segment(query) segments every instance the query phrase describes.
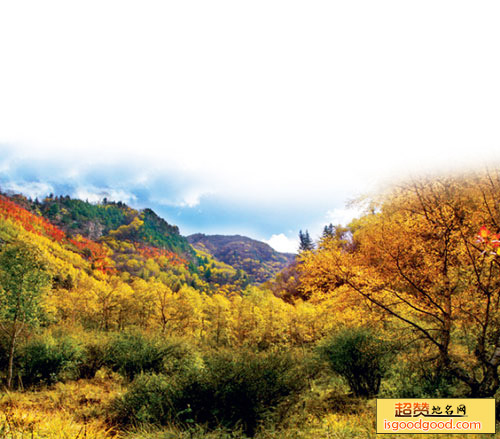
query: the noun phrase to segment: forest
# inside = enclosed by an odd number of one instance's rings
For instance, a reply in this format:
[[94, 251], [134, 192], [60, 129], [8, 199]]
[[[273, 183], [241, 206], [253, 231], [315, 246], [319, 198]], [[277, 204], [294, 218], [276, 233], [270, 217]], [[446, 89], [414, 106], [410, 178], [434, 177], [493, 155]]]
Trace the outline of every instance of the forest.
[[397, 183], [379, 193], [357, 200], [364, 213], [347, 225], [327, 224], [318, 240], [301, 231], [301, 248], [295, 257], [253, 251], [248, 245], [243, 256], [229, 252], [242, 246], [226, 247], [219, 253], [229, 255], [226, 263], [208, 248], [215, 244], [202, 234], [194, 238], [206, 244], [195, 246], [151, 209], [137, 210], [105, 199], [94, 204], [65, 196], [31, 200], [20, 194], [0, 194], [0, 438], [184, 439], [254, 438], [258, 439], [375, 438], [375, 398], [500, 398], [500, 169], [481, 172], [430, 176]]

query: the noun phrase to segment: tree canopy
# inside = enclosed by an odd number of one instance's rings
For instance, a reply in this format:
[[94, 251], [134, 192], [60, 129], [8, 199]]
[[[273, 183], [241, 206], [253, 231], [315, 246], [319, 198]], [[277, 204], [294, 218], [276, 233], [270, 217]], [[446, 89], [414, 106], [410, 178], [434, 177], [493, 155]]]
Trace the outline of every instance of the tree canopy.
[[425, 340], [428, 350], [425, 355], [439, 368], [467, 385], [472, 396], [492, 396], [500, 386], [498, 367], [500, 362], [500, 267], [497, 254], [487, 250], [477, 236], [482, 227], [500, 233], [500, 205], [498, 201], [500, 190], [500, 178], [498, 174], [483, 174], [418, 180], [398, 187], [374, 201], [372, 212], [351, 224], [353, 243], [348, 249], [337, 241], [323, 246], [317, 252], [305, 254], [300, 266], [304, 288], [312, 295], [319, 293], [333, 295], [343, 287], [365, 299], [389, 320], [397, 321], [414, 340]]
[[43, 289], [49, 284], [49, 277], [41, 255], [36, 248], [25, 243], [20, 242], [6, 245], [0, 254], [0, 327], [9, 338], [9, 364], [7, 386], [11, 387], [12, 375], [12, 366], [17, 338], [25, 326], [35, 323], [39, 317], [41, 312], [40, 302]]

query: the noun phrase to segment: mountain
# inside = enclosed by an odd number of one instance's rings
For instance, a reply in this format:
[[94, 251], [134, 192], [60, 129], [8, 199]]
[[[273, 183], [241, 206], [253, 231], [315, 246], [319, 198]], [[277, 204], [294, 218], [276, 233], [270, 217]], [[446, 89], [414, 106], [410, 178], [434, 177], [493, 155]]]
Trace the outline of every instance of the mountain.
[[270, 279], [284, 268], [294, 261], [296, 255], [288, 253], [281, 253], [276, 251], [266, 243], [243, 236], [239, 235], [207, 235], [199, 233], [187, 237], [188, 242], [195, 248], [202, 251], [207, 252], [213, 256], [218, 260], [231, 266], [238, 270], [242, 270], [248, 274], [253, 281], [259, 282], [263, 282]]
[[180, 235], [178, 227], [169, 224], [150, 209], [136, 210], [121, 202], [110, 202], [105, 199], [99, 203], [92, 203], [67, 196], [50, 196], [41, 201], [31, 201], [20, 195], [9, 197], [15, 202], [33, 213], [42, 216], [70, 236], [80, 235], [91, 240], [101, 240], [108, 236], [114, 236], [146, 246], [150, 246], [176, 253], [190, 260], [194, 258], [194, 252], [186, 239]]
[[277, 252], [265, 243], [239, 235], [230, 236], [195, 234], [187, 238], [181, 235], [177, 226], [170, 224], [150, 209], [136, 210], [121, 202], [110, 202], [105, 199], [98, 203], [92, 203], [67, 196], [49, 196], [41, 200], [31, 200], [20, 194], [0, 194], [4, 204], [4, 217], [10, 217], [16, 212], [24, 228], [30, 230], [30, 223], [44, 222], [38, 233], [55, 239], [62, 247], [79, 252], [90, 264], [90, 268], [102, 269], [111, 273], [147, 279], [151, 278], [162, 279], [168, 285], [176, 289], [185, 284], [207, 291], [218, 291], [222, 286], [228, 291], [233, 291], [254, 282], [261, 283], [272, 278], [294, 260], [294, 255]]
[[[185, 237], [181, 235], [177, 226], [170, 224], [150, 209], [136, 210], [121, 202], [110, 202], [105, 199], [99, 203], [91, 203], [66, 196], [49, 196], [42, 200], [31, 200], [21, 194], [8, 194], [0, 192], [0, 226], [3, 221], [13, 221], [17, 230], [23, 229], [38, 236], [43, 236], [53, 241], [59, 252], [67, 250], [78, 254], [84, 259], [76, 264], [89, 273], [103, 272], [112, 275], [118, 275], [129, 283], [136, 278], [158, 280], [177, 291], [183, 284], [209, 293], [220, 291], [228, 293], [245, 288], [252, 280], [248, 274], [214, 258], [210, 253], [193, 248]], [[66, 253], [60, 264], [69, 266], [74, 265], [72, 253]], [[2, 240], [2, 231], [0, 227], [0, 247]], [[11, 241], [17, 232], [5, 241]]]

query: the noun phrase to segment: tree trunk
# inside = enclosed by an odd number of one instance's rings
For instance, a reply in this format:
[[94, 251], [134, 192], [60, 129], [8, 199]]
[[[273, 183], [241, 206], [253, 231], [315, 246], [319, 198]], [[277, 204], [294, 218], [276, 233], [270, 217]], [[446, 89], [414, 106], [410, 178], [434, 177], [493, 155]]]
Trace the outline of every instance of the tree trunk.
[[11, 389], [13, 373], [13, 367], [15, 348], [17, 333], [16, 328], [14, 327], [9, 349], [9, 362], [8, 367], [7, 388]]

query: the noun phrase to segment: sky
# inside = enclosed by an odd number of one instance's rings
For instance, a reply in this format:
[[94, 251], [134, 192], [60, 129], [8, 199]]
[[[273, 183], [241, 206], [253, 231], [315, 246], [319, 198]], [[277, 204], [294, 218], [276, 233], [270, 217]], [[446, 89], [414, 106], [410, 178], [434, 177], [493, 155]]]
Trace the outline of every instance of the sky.
[[500, 133], [500, 3], [496, 1], [320, 1], [231, 0], [195, 1], [30, 1], [0, 2], [0, 188], [40, 198], [52, 192], [97, 201], [103, 197], [126, 202], [137, 208], [151, 207], [186, 235], [197, 232], [247, 235], [267, 242], [280, 251], [296, 250], [298, 231], [308, 229], [315, 238], [326, 223], [346, 223], [361, 211], [346, 204], [399, 178], [426, 172], [483, 166], [498, 160]]

